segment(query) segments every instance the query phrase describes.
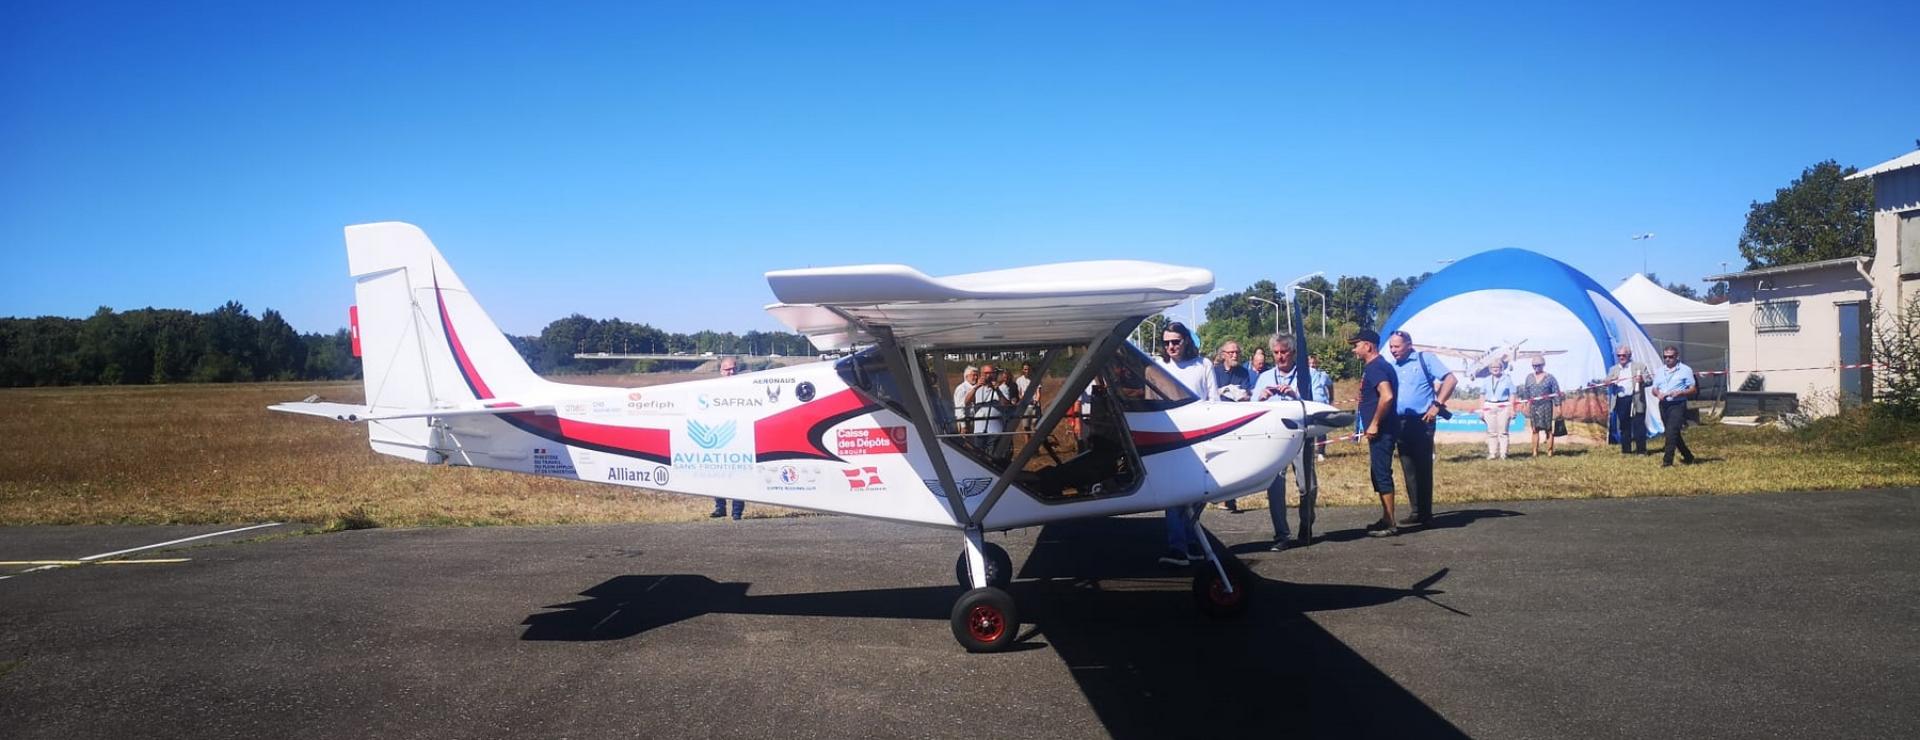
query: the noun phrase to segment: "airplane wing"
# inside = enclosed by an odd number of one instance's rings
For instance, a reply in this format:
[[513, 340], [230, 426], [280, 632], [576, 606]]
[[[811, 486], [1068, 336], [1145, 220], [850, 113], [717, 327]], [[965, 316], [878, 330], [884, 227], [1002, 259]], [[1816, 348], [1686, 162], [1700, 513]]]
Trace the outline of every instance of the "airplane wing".
[[1473, 362], [1488, 354], [1489, 350], [1470, 349], [1428, 345], [1416, 343], [1414, 349], [1441, 356]]
[[1105, 335], [1122, 319], [1153, 314], [1212, 290], [1215, 281], [1209, 270], [1140, 261], [1111, 260], [1055, 264], [934, 278], [904, 265], [868, 265], [767, 272], [769, 284], [780, 303], [767, 306], [769, 313], [796, 331], [806, 335], [822, 350], [843, 349], [874, 339], [871, 329], [884, 326], [896, 339], [923, 346], [948, 346], [1032, 344], [1079, 340]]
[[313, 401], [278, 403], [267, 408], [272, 411], [324, 417], [342, 421], [355, 422], [428, 417], [441, 418], [474, 415], [491, 415], [521, 413], [554, 413], [553, 405], [523, 405], [510, 402], [494, 403], [484, 406], [462, 408], [383, 410], [375, 415], [366, 405]]

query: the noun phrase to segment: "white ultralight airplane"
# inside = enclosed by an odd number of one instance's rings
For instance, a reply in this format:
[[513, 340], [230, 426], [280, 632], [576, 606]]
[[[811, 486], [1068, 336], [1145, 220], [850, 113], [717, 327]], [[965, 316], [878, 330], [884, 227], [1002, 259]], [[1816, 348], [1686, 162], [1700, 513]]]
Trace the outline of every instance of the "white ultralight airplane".
[[[1154, 511], [1264, 491], [1283, 464], [1299, 454], [1306, 438], [1352, 426], [1352, 413], [1314, 402], [1226, 403], [1199, 399], [1124, 339], [1142, 319], [1214, 287], [1207, 270], [1133, 261], [1082, 262], [933, 278], [901, 265], [871, 265], [769, 272], [773, 315], [829, 353], [866, 347], [837, 360], [636, 389], [574, 385], [545, 380], [532, 372], [420, 229], [400, 222], [347, 227], [349, 271], [356, 281], [356, 332], [362, 355], [366, 404], [295, 401], [271, 409], [366, 424], [374, 451], [419, 462], [490, 468], [692, 495], [713, 496], [957, 530], [964, 545], [955, 572], [965, 590], [950, 613], [954, 636], [968, 651], [998, 651], [1014, 643], [1020, 623], [1007, 587], [1014, 571], [1007, 553], [982, 534], [1066, 520]], [[1196, 601], [1205, 612], [1228, 617], [1246, 608], [1250, 573], [1214, 549], [1196, 519], [1193, 533], [1206, 555], [1193, 580]], [[1023, 392], [953, 405], [958, 361], [990, 357], [1027, 362], [1038, 371]]]
[[1524, 350], [1519, 348], [1529, 340], [1523, 338], [1516, 342], [1507, 342], [1482, 350], [1468, 349], [1415, 343], [1415, 349], [1462, 361], [1464, 365], [1464, 376], [1470, 378], [1482, 378], [1490, 375], [1490, 367], [1497, 362], [1509, 367], [1515, 367], [1536, 358], [1565, 354], [1567, 350]]

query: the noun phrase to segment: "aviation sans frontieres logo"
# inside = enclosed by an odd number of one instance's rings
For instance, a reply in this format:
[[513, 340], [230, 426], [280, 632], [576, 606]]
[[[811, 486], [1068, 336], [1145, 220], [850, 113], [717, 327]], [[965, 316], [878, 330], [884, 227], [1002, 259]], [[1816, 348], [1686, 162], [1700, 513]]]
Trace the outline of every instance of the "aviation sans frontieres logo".
[[722, 478], [733, 477], [752, 472], [754, 456], [751, 450], [751, 434], [742, 435], [736, 419], [715, 424], [689, 419], [684, 426], [684, 438], [701, 451], [682, 451], [688, 448], [676, 443], [671, 457], [673, 467], [697, 478]]
[[699, 447], [710, 450], [722, 448], [732, 441], [735, 435], [736, 421], [730, 420], [715, 427], [709, 427], [695, 420], [689, 420], [687, 424], [687, 430], [690, 437]]

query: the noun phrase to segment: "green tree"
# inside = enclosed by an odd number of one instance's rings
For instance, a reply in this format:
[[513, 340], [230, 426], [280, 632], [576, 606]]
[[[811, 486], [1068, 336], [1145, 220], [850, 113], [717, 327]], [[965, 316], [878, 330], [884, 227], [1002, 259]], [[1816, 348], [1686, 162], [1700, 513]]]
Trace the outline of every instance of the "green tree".
[[1831, 159], [1808, 168], [1786, 188], [1777, 189], [1774, 200], [1752, 203], [1738, 246], [1750, 269], [1873, 254], [1874, 244], [1871, 228], [1872, 188], [1866, 179], [1849, 181], [1844, 178], [1857, 172], [1857, 168], [1841, 166]]
[[1395, 278], [1382, 290], [1378, 302], [1378, 314], [1383, 321], [1390, 318], [1393, 313], [1418, 286], [1433, 274], [1430, 272], [1425, 272], [1420, 275], [1406, 278]]
[[1342, 276], [1329, 296], [1330, 310], [1335, 323], [1351, 323], [1360, 329], [1377, 329], [1381, 288], [1377, 279], [1367, 276]]

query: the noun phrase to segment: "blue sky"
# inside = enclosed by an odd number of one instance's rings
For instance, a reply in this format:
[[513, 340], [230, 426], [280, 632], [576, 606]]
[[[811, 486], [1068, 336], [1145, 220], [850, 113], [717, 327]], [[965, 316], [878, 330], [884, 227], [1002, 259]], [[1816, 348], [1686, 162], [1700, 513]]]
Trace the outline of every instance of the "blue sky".
[[1669, 281], [1741, 266], [1735, 244], [1748, 207], [1824, 158], [1863, 168], [1909, 151], [1920, 136], [1920, 100], [1899, 82], [1920, 68], [1892, 28], [1913, 15], [1909, 4], [1608, 3], [1569, 8], [1348, 5], [1323, 10], [1278, 3], [614, 3], [573, 7], [327, 3], [102, 3], [81, 1], [0, 5], [0, 244], [12, 277], [0, 291], [0, 315], [88, 315], [96, 306], [210, 309], [229, 299], [280, 311], [303, 332], [338, 329], [352, 300], [340, 227], [385, 219], [420, 224], [507, 332], [532, 333], [569, 312], [647, 322], [671, 330], [768, 328], [766, 269], [899, 261], [937, 275], [1079, 259], [1139, 258], [1210, 267], [1224, 289], [1306, 273], [1409, 276], [1488, 248], [1525, 247], [1568, 262], [1610, 286], [1642, 266], [1637, 233], [1653, 232], [1646, 265]]

